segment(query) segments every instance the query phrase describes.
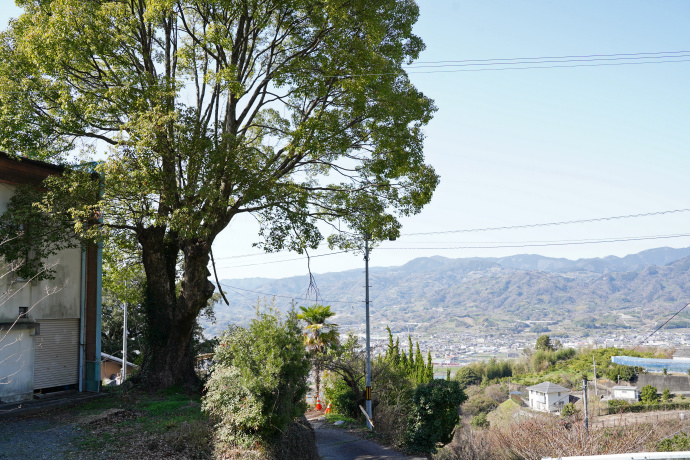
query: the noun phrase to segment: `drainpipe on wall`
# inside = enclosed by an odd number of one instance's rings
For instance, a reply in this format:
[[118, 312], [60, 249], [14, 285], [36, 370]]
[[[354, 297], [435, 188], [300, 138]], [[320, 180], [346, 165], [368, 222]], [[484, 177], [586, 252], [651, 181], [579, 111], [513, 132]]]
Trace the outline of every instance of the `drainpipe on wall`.
[[[102, 308], [102, 274], [103, 252], [103, 241], [99, 239], [97, 246], [96, 281], [96, 348], [95, 377], [97, 381], [96, 391], [100, 393], [101, 359], [101, 330]], [[104, 180], [104, 174], [102, 171], [99, 175], [99, 199], [103, 198], [105, 185]], [[103, 225], [103, 213], [101, 212], [98, 219], [99, 225]]]
[[82, 244], [81, 263], [81, 269], [80, 310], [80, 327], [79, 350], [79, 380], [78, 384], [80, 393], [84, 391], [84, 384], [85, 376], [84, 372], [85, 350], [85, 315], [86, 293], [86, 247]]

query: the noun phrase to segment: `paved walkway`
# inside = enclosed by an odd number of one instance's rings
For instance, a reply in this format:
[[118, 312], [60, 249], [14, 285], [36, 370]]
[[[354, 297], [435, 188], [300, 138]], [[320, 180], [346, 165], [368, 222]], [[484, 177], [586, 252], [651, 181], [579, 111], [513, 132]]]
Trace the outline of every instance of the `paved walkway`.
[[343, 429], [333, 427], [327, 424], [324, 420], [312, 419], [310, 421], [316, 433], [317, 448], [322, 460], [381, 460], [396, 459], [419, 460], [426, 460], [426, 457], [415, 456], [407, 456], [388, 448], [382, 446], [372, 441], [360, 438]]

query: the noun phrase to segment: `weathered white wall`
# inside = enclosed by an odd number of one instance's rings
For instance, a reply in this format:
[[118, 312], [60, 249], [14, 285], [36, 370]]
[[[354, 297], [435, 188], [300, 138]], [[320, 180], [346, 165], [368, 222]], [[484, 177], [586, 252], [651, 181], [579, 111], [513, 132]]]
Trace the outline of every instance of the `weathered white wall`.
[[[14, 280], [7, 264], [0, 260], [0, 323], [14, 322], [18, 317], [20, 306], [29, 308], [26, 321], [37, 322], [47, 319], [80, 318], [81, 282], [81, 247], [61, 251], [57, 254], [48, 258], [46, 265], [55, 265], [54, 279], [41, 281], [36, 283]], [[8, 330], [5, 324], [5, 330], [0, 330], [0, 400], [8, 402], [32, 398], [34, 389], [34, 365], [35, 345], [33, 329], [15, 329]], [[15, 188], [3, 182], [0, 186], [0, 215], [4, 212]]]
[[637, 392], [635, 387], [631, 387], [631, 389], [629, 390], [614, 389], [611, 396], [615, 399], [636, 400], [640, 398], [638, 398]]
[[34, 367], [34, 342], [29, 329], [14, 330], [0, 330], [0, 400], [4, 402], [12, 402], [24, 399], [30, 399], [33, 395]]
[[[7, 275], [7, 266], [3, 262], [0, 265], [0, 321], [11, 321], [17, 318], [19, 307], [29, 307], [28, 317], [35, 321], [46, 319], [76, 318], [80, 316], [81, 249], [78, 247], [61, 251], [54, 256], [48, 258], [47, 265], [55, 265], [55, 279], [28, 284], [24, 281], [12, 281], [12, 277]], [[13, 187], [3, 183], [0, 187], [0, 213], [4, 212], [11, 196]], [[48, 295], [48, 293], [57, 288], [58, 292]]]

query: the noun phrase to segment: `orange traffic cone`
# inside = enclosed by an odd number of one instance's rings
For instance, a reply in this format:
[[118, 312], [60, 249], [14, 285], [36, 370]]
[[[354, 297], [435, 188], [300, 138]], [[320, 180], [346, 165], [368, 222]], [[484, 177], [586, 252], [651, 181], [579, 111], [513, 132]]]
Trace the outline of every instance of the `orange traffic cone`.
[[315, 410], [319, 411], [322, 410], [322, 405], [321, 405], [319, 397], [317, 397], [316, 406], [315, 405]]
[[325, 413], [328, 414], [332, 413], [331, 412], [331, 403], [329, 402], [326, 409]]

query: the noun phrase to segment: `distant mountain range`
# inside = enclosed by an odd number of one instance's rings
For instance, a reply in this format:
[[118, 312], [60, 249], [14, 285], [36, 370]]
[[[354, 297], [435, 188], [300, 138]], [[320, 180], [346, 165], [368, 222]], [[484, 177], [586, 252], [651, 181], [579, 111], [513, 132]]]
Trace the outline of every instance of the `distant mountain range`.
[[[518, 255], [500, 258], [471, 258], [451, 259], [440, 256], [417, 258], [400, 267], [377, 267], [370, 269], [370, 279], [373, 320], [390, 324], [395, 329], [412, 326], [427, 332], [438, 332], [461, 328], [510, 329], [518, 332], [528, 327], [530, 321], [551, 321], [563, 328], [584, 330], [605, 328], [622, 329], [653, 324], [657, 316], [681, 307], [690, 300], [690, 248], [676, 249], [664, 247], [625, 256], [572, 260], [534, 255]], [[217, 333], [231, 323], [246, 323], [255, 315], [257, 300], [275, 296], [275, 305], [282, 310], [288, 309], [293, 298], [297, 305], [314, 304], [316, 292], [319, 303], [330, 304], [338, 314], [337, 323], [344, 325], [361, 323], [364, 297], [364, 269], [314, 275], [316, 289], [309, 289], [309, 277], [301, 276], [279, 279], [252, 278], [221, 281], [232, 300], [233, 306], [216, 305], [216, 325], [205, 324], [207, 335]], [[684, 318], [690, 319], [690, 315], [679, 315], [677, 321], [669, 326], [683, 327]]]

